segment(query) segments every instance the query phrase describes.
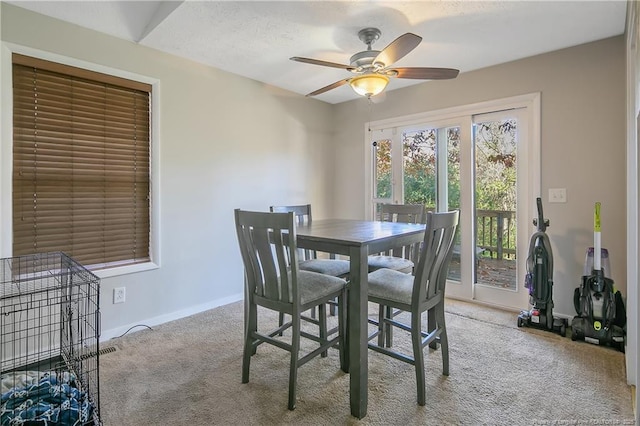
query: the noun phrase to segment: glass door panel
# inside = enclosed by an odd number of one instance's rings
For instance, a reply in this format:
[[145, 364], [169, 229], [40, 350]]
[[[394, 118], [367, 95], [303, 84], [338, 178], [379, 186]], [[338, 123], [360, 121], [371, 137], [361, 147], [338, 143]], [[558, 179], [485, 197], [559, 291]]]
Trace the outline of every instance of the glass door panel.
[[392, 199], [392, 192], [391, 153], [391, 140], [385, 139], [373, 142], [375, 162], [376, 166], [374, 170], [374, 188], [375, 193], [374, 197], [378, 199]]
[[375, 168], [374, 166], [374, 196], [376, 200], [375, 205], [375, 211], [374, 216], [375, 220], [380, 220], [380, 208], [381, 204], [391, 202], [393, 195], [392, 181], [391, 154], [392, 141], [388, 139], [384, 139], [373, 142]]
[[437, 133], [435, 129], [428, 129], [405, 132], [402, 133], [403, 145], [403, 174], [404, 204], [423, 204], [429, 212], [436, 210], [436, 197], [437, 164], [436, 157]]
[[523, 109], [510, 110], [474, 116], [473, 132], [475, 183], [475, 201], [474, 205], [476, 232], [477, 274], [474, 290], [474, 298], [483, 302], [510, 307], [518, 307], [526, 303], [526, 292], [523, 285], [527, 241], [521, 241], [523, 233], [518, 231], [522, 228], [520, 217], [527, 218], [529, 202], [526, 189], [527, 173], [527, 125]]
[[[402, 135], [403, 143], [403, 191], [405, 204], [424, 204], [427, 211], [447, 211], [460, 208], [460, 126], [404, 131]], [[456, 236], [456, 250], [449, 270], [448, 279], [460, 282], [461, 277], [460, 262], [460, 231]]]
[[395, 159], [393, 153], [398, 150], [393, 148], [394, 144], [393, 135], [390, 130], [376, 131], [376, 138], [371, 142], [373, 165], [372, 163], [373, 183], [373, 189], [372, 194], [374, 211], [373, 214], [373, 220], [380, 220], [380, 205], [394, 202], [394, 198], [397, 198], [395, 184], [395, 173], [393, 164]]
[[485, 285], [514, 290], [516, 286], [516, 214], [517, 152], [516, 140], [518, 124], [516, 118], [501, 118], [488, 121], [474, 122], [475, 170], [476, 239], [478, 271], [476, 283]]
[[[440, 194], [446, 194], [446, 200], [442, 200], [444, 207], [444, 211], [458, 210], [461, 208], [460, 197], [461, 190], [460, 185], [461, 181], [460, 176], [460, 127], [453, 127], [446, 129], [446, 145], [443, 144], [444, 149], [441, 157], [445, 159], [446, 175], [447, 180], [439, 187], [446, 187], [446, 191], [439, 191]], [[461, 235], [462, 222], [457, 230], [454, 242], [454, 252], [450, 266], [448, 276], [448, 280], [459, 282], [461, 281], [461, 263], [460, 258], [462, 234]]]

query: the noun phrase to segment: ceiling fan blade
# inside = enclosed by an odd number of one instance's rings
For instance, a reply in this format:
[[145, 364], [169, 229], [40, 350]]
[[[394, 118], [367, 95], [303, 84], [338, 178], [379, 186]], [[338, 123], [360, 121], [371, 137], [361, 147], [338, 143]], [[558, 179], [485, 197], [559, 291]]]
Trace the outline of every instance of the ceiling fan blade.
[[431, 80], [450, 79], [456, 78], [459, 74], [459, 70], [450, 68], [441, 68], [419, 67], [401, 67], [399, 68], [395, 68], [388, 70], [397, 73], [396, 77], [408, 79], [427, 79]]
[[343, 69], [350, 70], [354, 69], [352, 66], [331, 62], [301, 57], [291, 57], [290, 60], [305, 63], [323, 66], [338, 68]]
[[381, 51], [376, 57], [373, 62], [373, 64], [378, 63], [383, 63], [385, 67], [390, 65], [402, 58], [418, 46], [422, 40], [422, 37], [412, 33], [405, 33], [396, 39]]
[[314, 96], [321, 94], [333, 89], [341, 86], [348, 83], [350, 79], [348, 78], [346, 79], [340, 80], [322, 88], [310, 93], [306, 95], [307, 97]]

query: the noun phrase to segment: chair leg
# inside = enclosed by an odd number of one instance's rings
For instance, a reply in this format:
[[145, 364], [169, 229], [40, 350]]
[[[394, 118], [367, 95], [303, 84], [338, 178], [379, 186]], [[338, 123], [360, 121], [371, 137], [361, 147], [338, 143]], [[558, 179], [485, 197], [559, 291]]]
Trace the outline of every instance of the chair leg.
[[387, 329], [384, 324], [385, 324], [384, 319], [385, 321], [385, 306], [383, 305], [379, 305], [378, 322], [378, 346], [380, 347], [384, 347], [385, 343], [385, 332]]
[[443, 364], [443, 375], [448, 376], [449, 374], [449, 361], [448, 340], [445, 322], [444, 307], [442, 303], [436, 308], [437, 320], [437, 325], [441, 330], [440, 339], [442, 360]]
[[249, 379], [250, 364], [251, 356], [255, 354], [256, 348], [253, 344], [253, 334], [257, 329], [257, 307], [253, 305], [246, 310], [247, 317], [245, 321], [245, 337], [243, 353], [242, 374], [242, 383], [248, 383]]
[[339, 347], [340, 365], [342, 370], [347, 374], [349, 370], [348, 365], [348, 359], [347, 355], [349, 350], [347, 338], [346, 328], [346, 299], [345, 295], [338, 296], [338, 317]]
[[417, 398], [419, 406], [424, 406], [426, 403], [426, 388], [425, 381], [424, 358], [422, 343], [422, 334], [421, 336], [422, 325], [421, 314], [417, 313], [412, 313], [411, 323], [411, 335], [413, 347], [413, 354], [415, 362], [415, 370], [417, 389]]
[[[279, 313], [279, 319], [278, 326], [280, 327], [284, 324], [285, 314], [283, 313]], [[281, 332], [280, 331], [279, 336], [283, 336], [283, 333]]]
[[300, 317], [299, 313], [292, 318], [292, 336], [290, 364], [289, 385], [288, 408], [290, 410], [294, 410], [296, 405], [296, 386], [297, 378], [298, 360], [300, 344]]
[[345, 373], [349, 373], [350, 359], [350, 333], [349, 328], [350, 320], [350, 315], [348, 307], [349, 300], [349, 291], [347, 290], [344, 295], [339, 310], [342, 314], [343, 320], [342, 330], [344, 334], [344, 365], [342, 369]]
[[[391, 324], [387, 323], [384, 331], [386, 340], [386, 345], [388, 348], [392, 347], [393, 341], [393, 327]], [[386, 317], [390, 319], [394, 319], [393, 312], [393, 308], [387, 305], [386, 310]]]
[[[327, 328], [327, 324], [326, 305], [327, 304], [323, 303], [318, 306], [318, 317], [319, 330], [320, 344], [323, 345], [327, 342], [328, 335]], [[321, 357], [327, 357], [328, 351], [321, 352]]]

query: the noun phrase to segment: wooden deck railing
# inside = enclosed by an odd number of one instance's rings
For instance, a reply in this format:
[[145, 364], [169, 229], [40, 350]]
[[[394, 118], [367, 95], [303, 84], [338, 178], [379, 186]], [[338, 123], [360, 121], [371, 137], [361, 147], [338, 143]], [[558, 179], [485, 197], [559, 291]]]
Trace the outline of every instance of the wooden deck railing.
[[[477, 221], [476, 225], [477, 235], [476, 242], [477, 252], [481, 249], [485, 250], [479, 256], [487, 258], [512, 260], [516, 259], [516, 224], [515, 211], [489, 210], [476, 210]], [[426, 206], [425, 211], [435, 211], [435, 207], [431, 206]], [[460, 244], [458, 234], [456, 244]]]
[[496, 259], [515, 259], [516, 253], [516, 223], [514, 211], [486, 210], [477, 210], [476, 214], [477, 220], [477, 238], [476, 245], [484, 249], [484, 255]]

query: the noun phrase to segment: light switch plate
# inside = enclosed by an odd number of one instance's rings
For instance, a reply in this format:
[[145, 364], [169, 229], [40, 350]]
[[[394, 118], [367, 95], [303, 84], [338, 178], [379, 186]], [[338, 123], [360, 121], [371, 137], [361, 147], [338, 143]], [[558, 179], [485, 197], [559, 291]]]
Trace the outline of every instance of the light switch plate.
[[549, 202], [552, 203], [566, 203], [567, 199], [566, 198], [566, 188], [550, 188], [549, 191]]

